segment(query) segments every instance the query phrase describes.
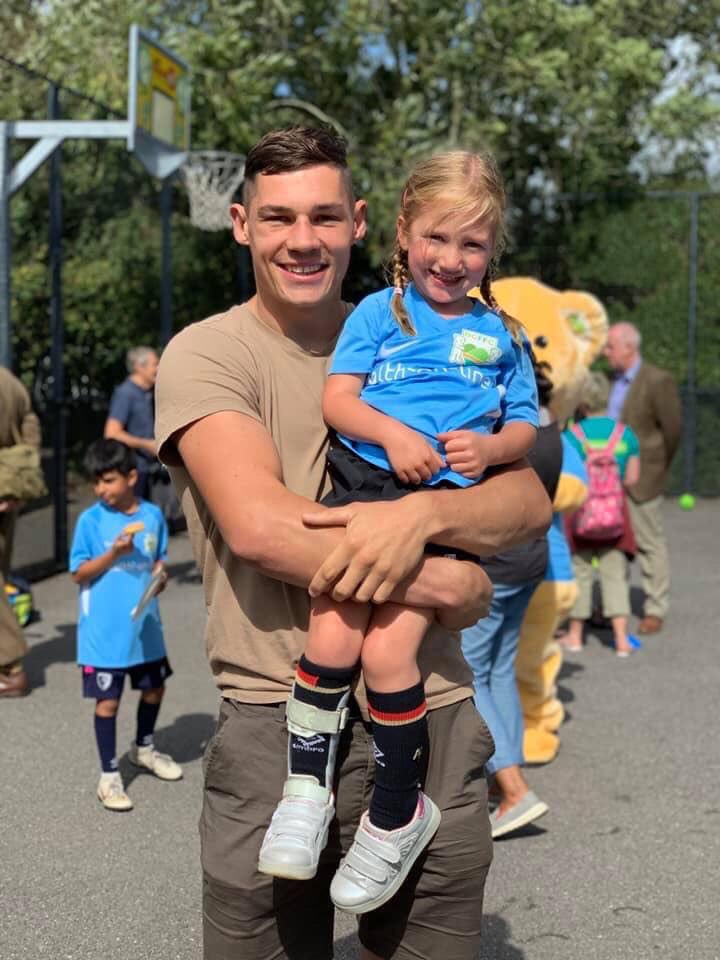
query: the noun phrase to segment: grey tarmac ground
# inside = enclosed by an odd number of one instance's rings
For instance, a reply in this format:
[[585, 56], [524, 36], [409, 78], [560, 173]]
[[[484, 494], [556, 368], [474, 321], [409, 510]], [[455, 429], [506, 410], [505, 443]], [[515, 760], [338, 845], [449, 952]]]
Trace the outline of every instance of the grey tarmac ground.
[[[690, 513], [668, 502], [666, 514], [673, 566], [673, 610], [662, 635], [647, 639], [643, 650], [626, 662], [614, 657], [602, 632], [590, 636], [585, 651], [566, 660], [560, 690], [570, 716], [562, 731], [562, 751], [554, 764], [527, 772], [532, 786], [550, 805], [550, 814], [520, 835], [498, 842], [487, 888], [482, 959], [497, 960], [714, 960], [720, 959], [720, 758], [718, 712], [720, 681], [720, 501], [703, 501]], [[106, 813], [95, 798], [96, 759], [92, 733], [92, 704], [81, 700], [74, 656], [75, 589], [65, 574], [35, 585], [42, 620], [27, 629], [31, 650], [26, 663], [35, 689], [28, 699], [0, 703], [0, 960], [111, 960], [200, 960], [202, 951], [197, 827], [202, 785], [201, 756], [214, 727], [217, 698], [205, 661], [201, 637], [204, 615], [201, 591], [185, 534], [171, 540], [170, 565], [173, 579], [162, 602], [170, 655], [175, 670], [161, 715], [157, 741], [184, 765], [185, 779], [169, 785], [144, 774], [127, 777], [136, 810], [124, 815]], [[337, 960], [357, 960], [352, 920], [339, 918]], [[125, 750], [133, 733], [135, 699], [128, 696], [121, 712], [118, 740]]]

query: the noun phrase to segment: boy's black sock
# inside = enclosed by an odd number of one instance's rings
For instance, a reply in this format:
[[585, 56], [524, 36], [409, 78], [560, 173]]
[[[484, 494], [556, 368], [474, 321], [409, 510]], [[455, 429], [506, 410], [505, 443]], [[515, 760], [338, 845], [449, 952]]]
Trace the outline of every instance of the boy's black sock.
[[429, 743], [424, 685], [420, 682], [409, 689], [391, 693], [379, 693], [366, 689], [375, 745], [375, 783], [369, 811], [370, 822], [380, 829], [393, 830], [408, 824], [414, 815], [417, 806], [419, 789], [425, 777], [429, 754]]
[[137, 719], [136, 746], [147, 746], [152, 744], [154, 731], [160, 707], [160, 703], [148, 703], [141, 699], [138, 704]]
[[117, 771], [118, 765], [116, 754], [116, 716], [104, 717], [95, 714], [94, 720], [95, 734], [101, 765], [102, 773], [108, 773]]
[[[337, 709], [343, 698], [349, 691], [351, 682], [357, 671], [356, 667], [335, 668], [322, 666], [312, 663], [303, 655], [298, 663], [292, 695], [296, 701], [309, 704], [324, 710], [332, 711]], [[309, 775], [316, 777], [321, 786], [332, 786], [326, 782], [332, 737], [337, 735], [319, 733], [306, 737], [291, 733], [290, 738], [289, 763], [290, 774]]]

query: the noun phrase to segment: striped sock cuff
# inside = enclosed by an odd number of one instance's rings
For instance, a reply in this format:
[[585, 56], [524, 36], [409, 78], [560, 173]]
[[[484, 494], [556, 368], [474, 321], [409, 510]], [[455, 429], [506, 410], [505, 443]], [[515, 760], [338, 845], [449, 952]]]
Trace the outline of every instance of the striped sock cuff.
[[367, 689], [369, 714], [373, 722], [384, 726], [399, 726], [414, 723], [425, 718], [427, 711], [424, 688], [421, 682], [406, 690], [390, 693], [380, 693]]
[[342, 695], [350, 689], [351, 682], [356, 672], [356, 667], [344, 668], [333, 668], [317, 665], [310, 661], [303, 655], [297, 665], [295, 677], [295, 684], [301, 688], [322, 695]]

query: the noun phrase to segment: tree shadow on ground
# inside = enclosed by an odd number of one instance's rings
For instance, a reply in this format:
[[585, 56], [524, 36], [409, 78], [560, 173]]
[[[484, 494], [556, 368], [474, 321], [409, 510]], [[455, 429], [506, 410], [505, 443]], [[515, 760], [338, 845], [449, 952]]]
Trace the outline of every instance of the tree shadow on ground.
[[537, 837], [544, 836], [548, 831], [536, 822], [534, 822], [513, 831], [505, 836], [497, 837], [493, 838], [493, 844], [501, 844], [510, 843], [517, 839], [523, 838], [526, 840], [531, 840]]
[[510, 942], [511, 931], [509, 923], [502, 917], [496, 914], [487, 914], [483, 917], [482, 926], [482, 946], [481, 955], [484, 960], [525, 960], [525, 955], [522, 950]]
[[[482, 940], [480, 956], [485, 960], [525, 960], [525, 955], [522, 950], [510, 943], [510, 925], [504, 918], [496, 914], [484, 915], [482, 921]], [[359, 960], [360, 955], [357, 935], [351, 933], [335, 940], [335, 954], [336, 960]]]
[[167, 570], [171, 580], [183, 585], [192, 584], [198, 584], [202, 581], [198, 568], [194, 561], [184, 561], [182, 562], [167, 565]]
[[639, 587], [635, 586], [631, 586], [630, 593], [630, 604], [633, 615], [638, 618], [642, 618], [645, 599], [644, 591]]
[[28, 652], [23, 659], [24, 666], [27, 672], [31, 689], [42, 687], [46, 684], [45, 674], [48, 667], [55, 663], [73, 663], [76, 658], [76, 624], [56, 624], [56, 635], [33, 645], [33, 633], [31, 629], [26, 635], [30, 645]]
[[336, 939], [334, 943], [334, 951], [335, 960], [359, 960], [360, 955], [359, 950], [359, 942], [356, 934], [352, 933]]
[[[179, 716], [168, 726], [157, 730], [155, 736], [155, 744], [158, 750], [169, 754], [181, 765], [188, 764], [198, 760], [204, 755], [206, 747], [216, 728], [216, 717], [206, 713], [194, 713]], [[131, 765], [125, 753], [119, 760], [120, 769], [126, 786], [134, 780], [142, 771]]]
[[[576, 698], [574, 693], [569, 687], [564, 685], [562, 681], [569, 680], [576, 674], [584, 671], [585, 667], [580, 664], [570, 660], [564, 659], [560, 671], [556, 680], [557, 688], [557, 697], [563, 705], [571, 704]], [[571, 714], [566, 711], [565, 722], [568, 722], [571, 718]]]

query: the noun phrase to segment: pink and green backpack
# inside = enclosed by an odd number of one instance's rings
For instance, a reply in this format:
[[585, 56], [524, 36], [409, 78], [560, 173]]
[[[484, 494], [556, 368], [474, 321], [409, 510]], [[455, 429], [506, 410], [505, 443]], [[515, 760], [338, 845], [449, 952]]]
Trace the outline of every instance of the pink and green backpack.
[[576, 537], [589, 541], [606, 542], [619, 538], [625, 532], [625, 494], [619, 464], [613, 455], [626, 427], [623, 423], [617, 422], [605, 446], [599, 449], [590, 448], [586, 434], [577, 423], [570, 429], [581, 445], [585, 456], [588, 479], [588, 497], [572, 518], [572, 529]]

